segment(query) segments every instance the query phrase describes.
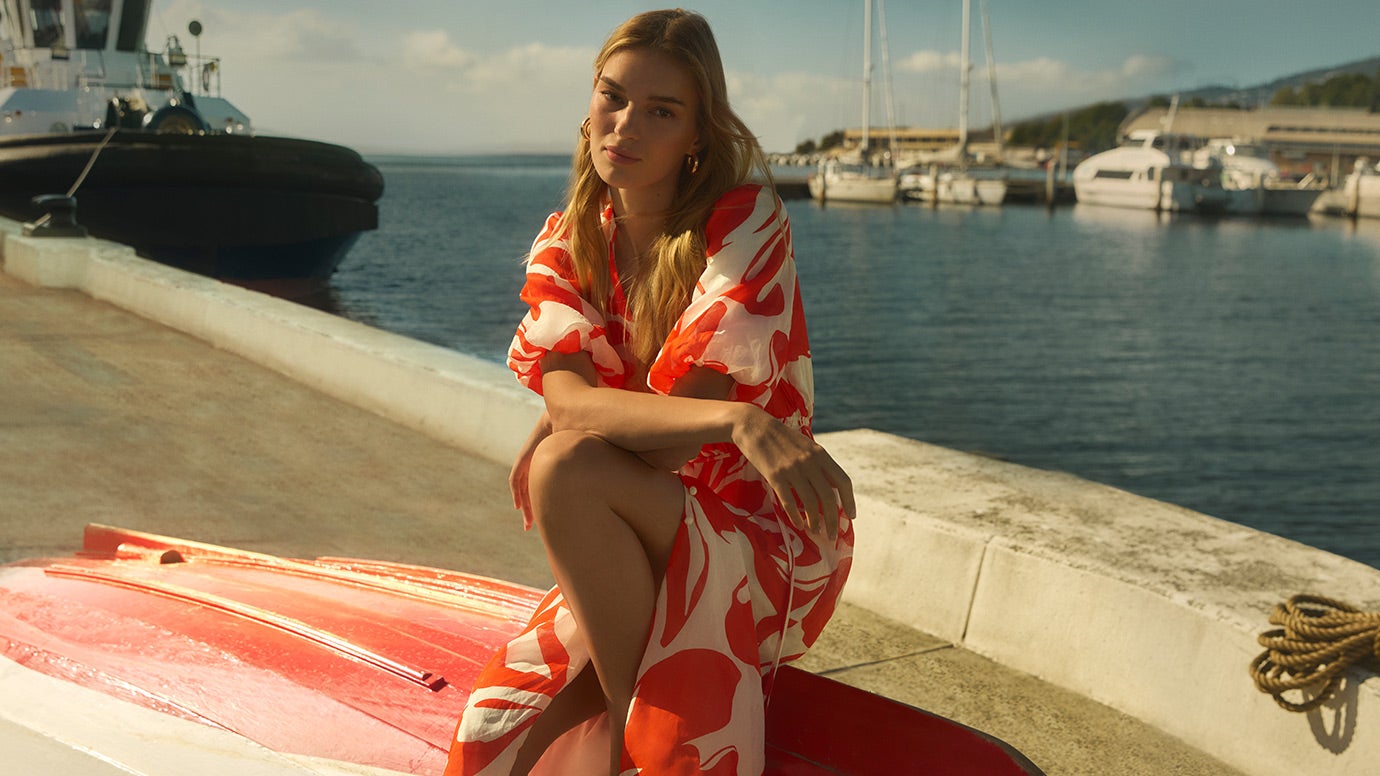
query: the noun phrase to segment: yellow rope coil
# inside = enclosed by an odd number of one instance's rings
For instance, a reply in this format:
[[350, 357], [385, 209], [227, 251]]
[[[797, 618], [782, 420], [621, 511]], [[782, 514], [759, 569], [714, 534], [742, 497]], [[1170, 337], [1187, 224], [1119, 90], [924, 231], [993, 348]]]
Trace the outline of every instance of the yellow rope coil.
[[[1299, 594], [1274, 607], [1268, 622], [1282, 627], [1263, 632], [1257, 639], [1266, 650], [1251, 662], [1250, 672], [1259, 690], [1272, 696], [1281, 707], [1289, 711], [1306, 712], [1316, 708], [1333, 696], [1340, 685], [1343, 672], [1350, 667], [1371, 659], [1380, 661], [1380, 612], [1364, 612], [1345, 603], [1317, 595]], [[1313, 698], [1295, 703], [1283, 697], [1286, 691], [1314, 688], [1321, 683], [1322, 687]]]

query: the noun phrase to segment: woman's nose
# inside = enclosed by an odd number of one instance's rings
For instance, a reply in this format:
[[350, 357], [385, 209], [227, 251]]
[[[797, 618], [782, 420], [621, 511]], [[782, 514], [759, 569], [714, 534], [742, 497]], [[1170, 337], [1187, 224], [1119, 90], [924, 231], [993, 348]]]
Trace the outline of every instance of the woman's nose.
[[615, 121], [615, 130], [619, 135], [626, 136], [630, 136], [636, 134], [636, 123], [634, 120], [635, 114], [630, 105], [616, 114]]

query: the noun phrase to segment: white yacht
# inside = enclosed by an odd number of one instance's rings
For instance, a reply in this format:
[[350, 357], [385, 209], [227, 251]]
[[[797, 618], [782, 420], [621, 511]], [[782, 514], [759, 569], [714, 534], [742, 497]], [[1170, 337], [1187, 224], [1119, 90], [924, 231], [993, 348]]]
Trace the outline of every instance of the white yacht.
[[1140, 130], [1132, 133], [1122, 146], [1091, 156], [1076, 166], [1073, 175], [1075, 193], [1079, 204], [1099, 205], [1178, 212], [1226, 212], [1231, 197], [1222, 186], [1222, 167], [1215, 163], [1207, 167], [1194, 167], [1191, 154], [1203, 146], [1201, 140], [1190, 136], [1170, 134], [1151, 130]]
[[1356, 160], [1353, 172], [1345, 179], [1342, 189], [1342, 214], [1354, 218], [1359, 217], [1380, 218], [1380, 164], [1372, 164], [1368, 158], [1362, 157]]
[[1195, 166], [1204, 168], [1218, 163], [1223, 169], [1222, 183], [1229, 196], [1228, 209], [1229, 213], [1293, 216], [1306, 216], [1325, 189], [1324, 185], [1309, 178], [1297, 182], [1285, 179], [1265, 148], [1252, 142], [1226, 138], [1210, 138], [1204, 147], [1195, 152]]

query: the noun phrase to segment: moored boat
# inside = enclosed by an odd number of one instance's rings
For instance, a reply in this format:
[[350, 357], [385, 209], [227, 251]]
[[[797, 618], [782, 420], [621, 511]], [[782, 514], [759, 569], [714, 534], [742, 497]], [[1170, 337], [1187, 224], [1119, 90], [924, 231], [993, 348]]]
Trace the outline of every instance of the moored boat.
[[1228, 208], [1231, 196], [1222, 186], [1221, 166], [1195, 167], [1190, 155], [1202, 145], [1196, 138], [1147, 130], [1133, 132], [1122, 145], [1092, 156], [1079, 163], [1073, 173], [1075, 193], [1079, 204], [1112, 206], [1160, 211], [1222, 213]]
[[1228, 212], [1239, 214], [1253, 214], [1287, 216], [1306, 216], [1327, 188], [1311, 179], [1291, 181], [1284, 178], [1278, 165], [1273, 162], [1265, 149], [1253, 143], [1224, 138], [1211, 138], [1195, 154], [1195, 165], [1204, 168], [1219, 164], [1223, 170], [1222, 183], [1229, 196]]
[[899, 179], [899, 188], [904, 198], [923, 202], [971, 205], [1001, 205], [1009, 193], [1006, 171], [1001, 163], [1003, 135], [996, 89], [990, 23], [984, 3], [983, 21], [989, 79], [991, 83], [993, 126], [992, 132], [997, 144], [997, 164], [976, 164], [969, 151], [968, 114], [970, 72], [972, 68], [969, 50], [971, 35], [971, 1], [963, 0], [962, 14], [958, 124], [959, 137], [956, 145], [922, 160], [903, 172]]
[[860, 147], [847, 158], [833, 158], [820, 161], [817, 170], [808, 177], [807, 184], [812, 198], [822, 203], [830, 201], [880, 204], [894, 203], [898, 198], [897, 179], [891, 156], [895, 143], [888, 148], [882, 165], [873, 164], [870, 140], [872, 59], [871, 54], [872, 19], [872, 0], [864, 0], [864, 62], [862, 116], [862, 138]]
[[1003, 168], [987, 167], [981, 168], [964, 166], [948, 168], [935, 167], [927, 168], [912, 168], [902, 172], [899, 178], [899, 189], [905, 199], [924, 202], [969, 205], [1000, 205], [1005, 202], [1008, 192], [1008, 181]]
[[[346, 558], [301, 561], [115, 528], [89, 525], [82, 550], [67, 558], [38, 559], [0, 566], [0, 697], [25, 701], [0, 703], [0, 743], [8, 765], [29, 771], [45, 763], [83, 763], [80, 773], [161, 774], [334, 774], [439, 773], [470, 685], [495, 649], [518, 631], [542, 598], [542, 592], [504, 581], [440, 569]], [[786, 665], [773, 679], [766, 729], [767, 775], [931, 773], [1037, 775], [1041, 771], [1007, 744], [965, 726]]]
[[1341, 184], [1340, 188], [1331, 189], [1316, 209], [1330, 215], [1343, 215], [1348, 218], [1380, 218], [1380, 163], [1373, 163], [1365, 157], [1361, 157]]
[[[144, 43], [151, 0], [101, 0], [72, 4], [41, 0], [4, 0], [0, 59], [0, 214], [23, 221], [37, 221], [46, 211], [32, 200], [41, 195], [75, 196], [77, 221], [93, 235], [128, 244], [151, 259], [236, 282], [291, 280], [321, 281], [332, 273], [361, 232], [377, 228], [377, 201], [384, 187], [380, 172], [349, 148], [309, 140], [255, 135], [250, 118], [219, 94], [220, 60], [187, 55], [174, 35], [163, 52], [151, 52]], [[188, 30], [198, 36], [202, 28], [194, 21]]]
[[897, 180], [890, 168], [858, 164], [847, 164], [834, 160], [821, 164], [818, 170], [810, 175], [807, 182], [812, 198], [821, 202], [844, 202], [886, 204], [895, 202], [898, 195]]

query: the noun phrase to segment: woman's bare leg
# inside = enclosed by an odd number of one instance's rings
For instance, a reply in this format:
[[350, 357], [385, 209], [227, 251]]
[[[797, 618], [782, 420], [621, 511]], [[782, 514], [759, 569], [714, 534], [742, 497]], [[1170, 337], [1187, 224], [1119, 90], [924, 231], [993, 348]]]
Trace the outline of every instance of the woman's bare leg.
[[587, 666], [578, 676], [562, 689], [537, 719], [519, 751], [512, 772], [513, 776], [526, 776], [553, 742], [563, 734], [605, 710], [606, 706], [602, 690], [593, 668]]
[[651, 623], [658, 588], [672, 549], [684, 506], [684, 488], [676, 475], [650, 467], [638, 457], [593, 436], [576, 432], [557, 432], [542, 442], [533, 457], [529, 482], [535, 520], [545, 544], [553, 574], [586, 639], [610, 717], [611, 773], [617, 774], [626, 719]]

